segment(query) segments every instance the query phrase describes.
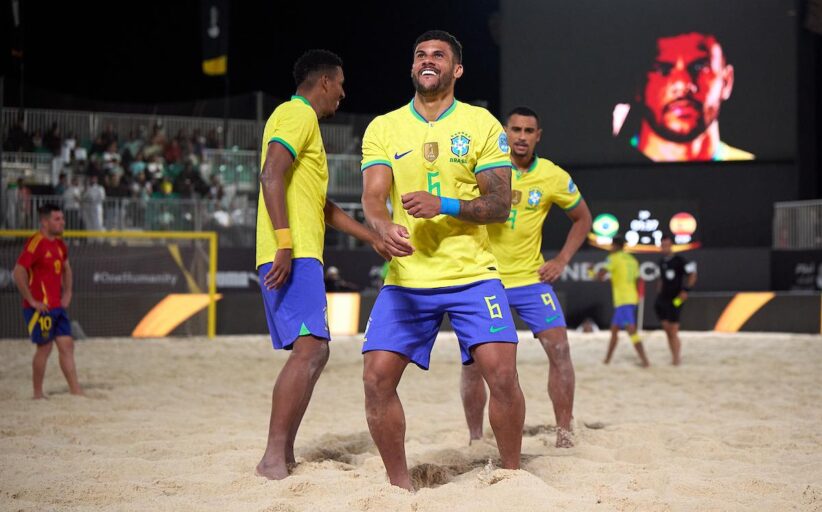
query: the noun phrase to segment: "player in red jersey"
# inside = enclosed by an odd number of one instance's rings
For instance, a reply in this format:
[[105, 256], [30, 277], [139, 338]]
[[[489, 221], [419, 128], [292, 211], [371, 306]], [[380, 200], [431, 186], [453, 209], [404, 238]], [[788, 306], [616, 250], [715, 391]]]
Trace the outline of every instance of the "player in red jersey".
[[37, 346], [32, 365], [34, 394], [35, 399], [44, 398], [43, 383], [46, 365], [55, 340], [58, 348], [60, 367], [68, 383], [70, 393], [74, 395], [84, 395], [77, 376], [70, 322], [66, 311], [72, 299], [72, 274], [68, 259], [68, 250], [61, 238], [65, 224], [63, 213], [59, 207], [53, 204], [46, 204], [39, 208], [40, 230], [28, 239], [13, 271], [14, 280], [23, 299], [23, 310], [27, 328], [32, 340]]

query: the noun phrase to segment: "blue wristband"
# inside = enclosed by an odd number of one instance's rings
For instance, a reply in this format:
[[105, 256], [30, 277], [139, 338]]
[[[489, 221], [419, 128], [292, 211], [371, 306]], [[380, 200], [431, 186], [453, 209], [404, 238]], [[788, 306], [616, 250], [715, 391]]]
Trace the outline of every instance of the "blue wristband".
[[456, 217], [459, 215], [460, 209], [460, 202], [458, 199], [446, 197], [440, 197], [441, 207], [441, 214], [446, 215], [450, 215]]

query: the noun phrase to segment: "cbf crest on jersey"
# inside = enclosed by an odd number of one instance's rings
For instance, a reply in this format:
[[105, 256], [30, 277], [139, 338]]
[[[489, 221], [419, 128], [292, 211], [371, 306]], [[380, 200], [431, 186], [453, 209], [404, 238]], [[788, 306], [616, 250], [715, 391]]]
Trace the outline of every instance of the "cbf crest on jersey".
[[470, 149], [470, 143], [471, 141], [467, 134], [463, 132], [458, 132], [451, 136], [451, 152], [457, 157], [461, 158], [467, 155]]
[[439, 154], [438, 143], [436, 142], [425, 142], [423, 148], [423, 152], [424, 158], [428, 161], [433, 163], [437, 158]]
[[528, 206], [533, 208], [539, 205], [543, 194], [541, 190], [535, 188], [529, 190], [528, 195]]

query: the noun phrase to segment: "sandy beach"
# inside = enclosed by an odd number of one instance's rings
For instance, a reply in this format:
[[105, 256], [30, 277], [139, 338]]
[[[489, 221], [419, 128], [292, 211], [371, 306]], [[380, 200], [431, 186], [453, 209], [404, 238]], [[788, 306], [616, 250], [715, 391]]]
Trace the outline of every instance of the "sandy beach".
[[88, 398], [70, 396], [53, 352], [46, 377], [47, 400], [31, 401], [31, 344], [24, 340], [0, 341], [0, 510], [307, 511], [515, 511], [822, 510], [822, 337], [806, 335], [683, 333], [684, 366], [673, 369], [662, 331], [645, 336], [652, 369], [637, 368], [631, 347], [624, 336], [610, 367], [602, 364], [608, 333], [570, 334], [576, 372], [576, 448], [554, 449], [553, 414], [546, 392], [547, 358], [529, 333], [520, 333], [519, 374], [527, 404], [522, 471], [496, 469], [496, 447], [486, 419], [486, 439], [470, 447], [459, 396], [459, 352], [454, 338], [446, 333], [438, 339], [429, 373], [409, 366], [399, 390], [407, 416], [407, 451], [421, 490], [413, 494], [388, 485], [382, 463], [370, 438], [364, 416], [359, 338], [339, 338], [332, 342], [332, 357], [317, 387], [296, 443], [299, 465], [288, 479], [272, 483], [253, 475], [264, 448], [273, 380], [288, 354], [273, 351], [266, 336], [163, 340], [97, 339], [77, 342], [77, 364]]

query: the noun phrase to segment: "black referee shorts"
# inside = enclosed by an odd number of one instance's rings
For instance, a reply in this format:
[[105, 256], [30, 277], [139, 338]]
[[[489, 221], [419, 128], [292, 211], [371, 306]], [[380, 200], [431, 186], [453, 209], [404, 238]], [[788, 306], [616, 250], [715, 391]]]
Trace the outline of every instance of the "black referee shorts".
[[679, 308], [672, 303], [673, 299], [668, 299], [661, 297], [657, 297], [654, 306], [656, 314], [660, 321], [668, 321], [674, 323], [679, 323], [680, 318], [681, 304]]

